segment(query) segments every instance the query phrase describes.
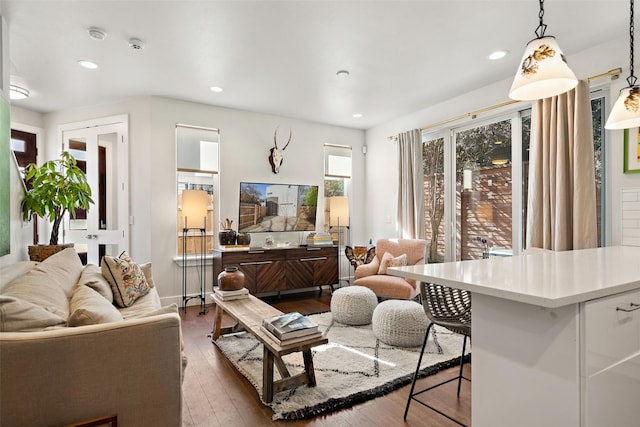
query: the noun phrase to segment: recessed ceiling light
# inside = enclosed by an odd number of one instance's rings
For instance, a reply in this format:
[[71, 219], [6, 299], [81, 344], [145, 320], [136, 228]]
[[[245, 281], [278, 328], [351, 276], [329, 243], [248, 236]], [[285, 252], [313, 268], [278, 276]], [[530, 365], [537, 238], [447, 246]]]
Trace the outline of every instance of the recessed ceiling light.
[[340, 70], [335, 74], [340, 78], [346, 78], [350, 75], [349, 71], [345, 70]]
[[507, 54], [507, 51], [502, 50], [498, 50], [491, 53], [488, 57], [491, 60], [496, 60], [504, 58]]
[[98, 64], [94, 62], [86, 60], [81, 60], [77, 63], [81, 66], [88, 69], [96, 69], [98, 68]]
[[359, 118], [363, 117], [363, 114], [361, 113], [356, 113], [352, 114], [352, 117], [355, 118]]
[[213, 92], [218, 93], [223, 92], [223, 88], [218, 86], [211, 86], [210, 89]]
[[9, 88], [10, 95], [10, 99], [13, 100], [19, 100], [28, 98], [30, 93], [28, 90], [22, 87], [14, 85], [10, 85], [10, 90]]
[[105, 39], [107, 34], [102, 30], [98, 28], [92, 27], [88, 29], [88, 33], [90, 37], [91, 38], [95, 40], [103, 40]]

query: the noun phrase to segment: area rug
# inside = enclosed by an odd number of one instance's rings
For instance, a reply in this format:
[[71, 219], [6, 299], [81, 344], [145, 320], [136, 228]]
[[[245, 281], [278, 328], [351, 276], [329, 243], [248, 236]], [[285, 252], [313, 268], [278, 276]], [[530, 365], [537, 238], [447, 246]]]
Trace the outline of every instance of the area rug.
[[[371, 325], [359, 326], [348, 326], [333, 321], [331, 312], [308, 316], [321, 327], [320, 328], [328, 339], [328, 344], [312, 348], [317, 387], [302, 386], [275, 394], [273, 402], [267, 405], [274, 411], [273, 420], [286, 419], [291, 420], [309, 418], [348, 407], [388, 393], [412, 381], [421, 347], [403, 348], [390, 346], [376, 339]], [[220, 337], [216, 342], [217, 346], [256, 389], [262, 400], [262, 368], [263, 352], [262, 345], [249, 333], [240, 333]], [[459, 364], [463, 337], [436, 326], [432, 329], [435, 339], [430, 336], [421, 367], [421, 376], [432, 375], [439, 371]], [[303, 370], [302, 354], [298, 352], [282, 357], [292, 376]], [[278, 371], [274, 368], [274, 376], [278, 378]]]

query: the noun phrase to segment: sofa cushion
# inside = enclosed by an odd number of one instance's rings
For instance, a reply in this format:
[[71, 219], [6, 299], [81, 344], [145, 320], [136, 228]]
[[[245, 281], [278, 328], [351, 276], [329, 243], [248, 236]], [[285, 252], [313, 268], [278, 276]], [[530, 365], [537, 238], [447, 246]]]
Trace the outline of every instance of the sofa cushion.
[[98, 293], [111, 303], [113, 302], [113, 293], [110, 284], [102, 274], [101, 268], [93, 264], [87, 264], [83, 270], [78, 283], [79, 284], [87, 286]]
[[71, 327], [107, 323], [115, 322], [124, 320], [122, 316], [114, 305], [92, 288], [84, 285], [79, 284], [75, 287], [70, 303], [70, 315], [66, 325]]
[[407, 254], [402, 254], [395, 258], [390, 252], [385, 252], [381, 260], [380, 265], [378, 270], [378, 274], [385, 275], [387, 274], [387, 268], [392, 267], [398, 267], [407, 265]]
[[114, 302], [121, 307], [126, 307], [130, 306], [139, 298], [149, 293], [150, 287], [140, 266], [133, 261], [126, 251], [118, 257], [104, 256], [102, 262], [102, 274], [110, 284], [114, 297]]
[[0, 295], [0, 332], [33, 331], [39, 331], [52, 326], [64, 326], [66, 319], [40, 306], [12, 296], [6, 296]]
[[0, 293], [2, 290], [8, 283], [25, 274], [36, 266], [39, 263], [32, 261], [21, 261], [4, 266], [0, 268]]
[[39, 306], [44, 309], [66, 320], [69, 314], [69, 304], [68, 299], [71, 295], [72, 290], [79, 278], [83, 268], [82, 264], [74, 248], [68, 248], [51, 256], [31, 269], [25, 274], [17, 278], [5, 286], [2, 295], [15, 297]]
[[157, 310], [161, 309], [161, 302], [156, 288], [151, 288], [147, 294], [135, 301], [135, 303], [128, 307], [120, 308], [119, 311], [125, 320], [133, 318], [137, 318], [144, 317]]

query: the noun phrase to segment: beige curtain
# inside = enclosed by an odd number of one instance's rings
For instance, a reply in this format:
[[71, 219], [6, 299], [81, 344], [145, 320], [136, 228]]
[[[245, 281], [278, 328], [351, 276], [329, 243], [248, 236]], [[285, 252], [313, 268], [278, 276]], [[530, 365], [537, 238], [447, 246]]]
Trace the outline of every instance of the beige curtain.
[[423, 199], [424, 195], [424, 183], [422, 159], [422, 149], [421, 132], [418, 128], [410, 131], [399, 134], [397, 140], [398, 158], [399, 162], [398, 167], [399, 174], [398, 185], [398, 196], [397, 217], [399, 238], [425, 238], [425, 225]]
[[585, 249], [597, 246], [597, 233], [593, 137], [591, 109], [588, 81], [581, 81], [575, 89], [555, 97], [539, 100], [533, 105], [531, 127], [526, 246], [555, 250]]

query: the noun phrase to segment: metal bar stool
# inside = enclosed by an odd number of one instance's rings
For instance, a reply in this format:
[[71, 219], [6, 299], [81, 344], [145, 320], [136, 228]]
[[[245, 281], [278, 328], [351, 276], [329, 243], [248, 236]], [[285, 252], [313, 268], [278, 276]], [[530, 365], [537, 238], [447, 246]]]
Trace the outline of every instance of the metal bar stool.
[[[464, 426], [464, 424], [428, 404], [417, 399], [418, 395], [458, 379], [457, 395], [460, 396], [461, 379], [470, 380], [462, 375], [467, 339], [471, 337], [471, 298], [467, 291], [429, 283], [420, 283], [423, 308], [430, 322], [426, 332], [413, 380], [403, 418], [406, 420], [411, 401], [414, 400], [460, 425]], [[458, 376], [422, 390], [414, 391], [429, 334], [434, 324], [441, 326], [455, 333], [464, 335], [462, 353], [460, 361], [460, 368]]]

